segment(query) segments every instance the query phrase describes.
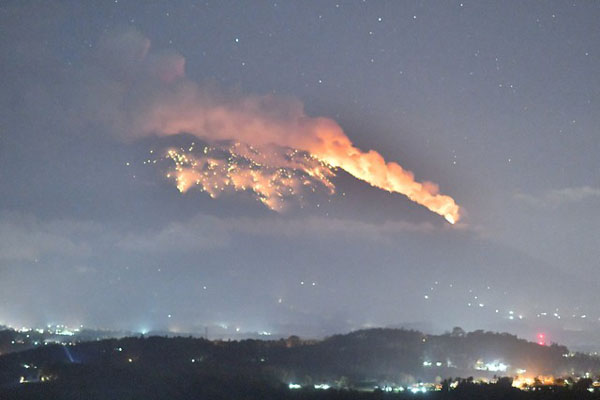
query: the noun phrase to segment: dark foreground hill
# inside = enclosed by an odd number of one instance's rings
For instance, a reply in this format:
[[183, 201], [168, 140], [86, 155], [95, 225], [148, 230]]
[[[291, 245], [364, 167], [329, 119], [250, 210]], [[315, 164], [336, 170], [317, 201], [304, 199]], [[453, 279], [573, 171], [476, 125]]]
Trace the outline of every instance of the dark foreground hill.
[[[296, 337], [275, 341], [246, 340], [242, 341], [211, 341], [193, 338], [136, 337], [79, 343], [72, 345], [49, 345], [31, 350], [0, 356], [0, 398], [113, 399], [167, 398], [234, 399], [298, 399], [302, 398], [371, 399], [393, 396], [400, 398], [414, 394], [350, 391], [375, 388], [406, 388], [422, 383], [439, 383], [450, 377], [492, 378], [496, 376], [514, 376], [518, 374], [572, 377], [577, 376], [596, 377], [600, 372], [600, 359], [585, 355], [571, 354], [563, 345], [542, 346], [507, 335], [479, 331], [468, 333], [456, 329], [452, 334], [428, 335], [415, 331], [391, 329], [371, 329], [333, 336], [321, 341], [303, 341]], [[505, 379], [494, 385], [474, 385], [471, 380], [464, 380], [453, 391], [426, 394], [432, 398], [551, 398], [592, 398], [597, 395], [586, 390], [593, 380], [583, 380], [576, 386], [577, 378], [568, 378], [566, 387], [554, 387], [552, 391], [523, 392], [512, 387]], [[333, 388], [326, 391], [288, 389], [290, 382], [308, 388], [325, 384]]]

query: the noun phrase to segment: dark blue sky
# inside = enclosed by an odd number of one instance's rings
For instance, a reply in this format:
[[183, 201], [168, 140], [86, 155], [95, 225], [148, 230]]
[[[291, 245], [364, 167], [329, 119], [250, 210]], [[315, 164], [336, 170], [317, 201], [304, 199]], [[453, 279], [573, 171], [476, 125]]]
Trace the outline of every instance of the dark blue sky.
[[[592, 2], [375, 2], [150, 2], [121, 0], [108, 2], [5, 2], [0, 8], [0, 322], [16, 325], [63, 323], [113, 328], [203, 330], [204, 326], [223, 325], [229, 329], [322, 335], [366, 326], [407, 325], [438, 331], [456, 326], [511, 331], [531, 338], [539, 330], [546, 330], [550, 340], [590, 342], [600, 326], [598, 262], [600, 258], [600, 112], [600, 4]], [[359, 149], [376, 151], [414, 173], [417, 179], [437, 182], [442, 193], [452, 196], [466, 213], [457, 227], [402, 196], [377, 189], [338, 170], [335, 195], [319, 190], [279, 214], [268, 209], [248, 192], [225, 193], [216, 200], [195, 189], [181, 195], [164, 176], [168, 163], [143, 164], [171, 146], [187, 145], [194, 139], [188, 135], [132, 138], [127, 121], [143, 118], [142, 109], [163, 91], [145, 83], [146, 72], [135, 69], [133, 54], [146, 37], [150, 46], [147, 57], [153, 60], [185, 60], [185, 82], [196, 82], [199, 92], [211, 98], [242, 99], [257, 95], [274, 95], [275, 102], [301, 101], [308, 116], [333, 118]], [[117, 42], [118, 51], [106, 51], [106, 43]]]

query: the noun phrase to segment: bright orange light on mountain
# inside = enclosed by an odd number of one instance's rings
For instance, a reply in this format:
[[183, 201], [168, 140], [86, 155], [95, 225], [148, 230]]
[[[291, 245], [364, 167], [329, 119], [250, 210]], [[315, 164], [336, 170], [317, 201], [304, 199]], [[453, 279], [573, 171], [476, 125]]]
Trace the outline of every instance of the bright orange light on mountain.
[[[363, 151], [354, 145], [337, 122], [328, 118], [307, 116], [301, 102], [290, 98], [272, 95], [258, 96], [225, 95], [203, 88], [185, 77], [185, 59], [172, 55], [154, 60], [146, 70], [148, 83], [141, 78], [136, 81], [144, 87], [146, 95], [132, 116], [132, 122], [128, 134], [134, 137], [152, 134], [163, 136], [182, 134], [194, 135], [215, 149], [223, 158], [216, 160], [206, 155], [195, 156], [177, 151], [168, 155], [176, 164], [175, 178], [178, 189], [183, 192], [197, 185], [214, 196], [228, 187], [238, 190], [252, 190], [257, 198], [272, 209], [280, 210], [284, 198], [296, 192], [298, 187], [315, 183], [322, 184], [333, 191], [334, 187], [329, 179], [337, 167], [377, 188], [404, 195], [411, 200], [442, 216], [452, 225], [460, 219], [459, 207], [451, 196], [438, 193], [438, 185], [425, 181], [417, 181], [412, 173], [393, 161], [387, 161], [375, 150]], [[146, 39], [139, 42], [141, 59], [136, 61], [143, 64], [150, 44]]]

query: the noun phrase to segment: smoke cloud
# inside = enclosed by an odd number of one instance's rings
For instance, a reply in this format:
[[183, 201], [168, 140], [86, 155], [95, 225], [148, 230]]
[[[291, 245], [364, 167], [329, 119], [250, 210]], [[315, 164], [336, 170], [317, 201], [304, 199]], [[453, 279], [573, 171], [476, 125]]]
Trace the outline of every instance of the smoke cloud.
[[276, 210], [281, 209], [287, 196], [294, 196], [305, 186], [323, 185], [333, 192], [334, 188], [329, 179], [338, 168], [375, 187], [400, 194], [442, 216], [452, 224], [460, 219], [460, 208], [451, 197], [439, 193], [436, 183], [416, 181], [413, 173], [402, 168], [398, 163], [387, 161], [375, 150], [363, 151], [355, 146], [333, 119], [307, 116], [302, 103], [296, 100], [275, 95], [230, 97], [202, 88], [185, 76], [185, 59], [179, 55], [171, 53], [155, 54], [150, 51], [150, 41], [138, 33], [130, 31], [102, 38], [99, 47], [99, 61], [114, 79], [124, 83], [122, 97], [127, 109], [126, 126], [127, 137], [131, 139], [152, 135], [165, 136], [187, 133], [210, 145], [201, 149], [169, 149], [167, 156], [175, 164], [168, 175], [183, 193], [196, 185], [214, 197], [225, 190], [251, 190], [261, 202]]

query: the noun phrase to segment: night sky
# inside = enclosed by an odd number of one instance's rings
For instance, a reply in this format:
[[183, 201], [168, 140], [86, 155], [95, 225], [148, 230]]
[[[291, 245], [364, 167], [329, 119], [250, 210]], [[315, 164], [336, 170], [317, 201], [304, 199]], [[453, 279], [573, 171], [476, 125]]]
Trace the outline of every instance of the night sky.
[[[141, 331], [167, 329], [179, 332], [204, 332], [205, 326], [218, 333], [267, 332], [315, 337], [373, 326], [401, 326], [439, 333], [457, 327], [513, 332], [533, 341], [537, 332], [546, 332], [549, 341], [586, 346], [600, 340], [600, 129], [600, 2], [444, 1], [155, 2], [118, 0], [102, 2], [54, 2], [9, 1], [0, 6], [0, 324], [40, 326], [52, 323]], [[305, 140], [306, 130], [288, 128], [299, 114], [308, 125], [322, 121], [343, 131], [357, 149], [375, 151], [413, 173], [417, 182], [433, 181], [461, 207], [461, 220], [454, 225], [403, 195], [378, 189], [340, 168], [329, 179], [336, 189], [333, 194], [324, 182], [301, 172], [292, 179], [312, 181], [284, 199], [285, 207], [275, 211], [252, 190], [225, 190], [214, 198], [196, 186], [181, 194], [169, 173], [174, 166], [166, 151], [193, 147], [199, 158], [206, 146], [210, 157], [224, 150], [221, 132], [244, 135], [249, 114], [258, 121], [282, 127], [266, 140], [253, 130], [246, 141], [270, 160]], [[202, 127], [202, 134], [168, 124], [194, 118], [206, 108], [223, 110], [223, 120]], [[320, 165], [308, 144], [302, 162]], [[238, 116], [243, 123], [231, 129], [222, 127]]]

